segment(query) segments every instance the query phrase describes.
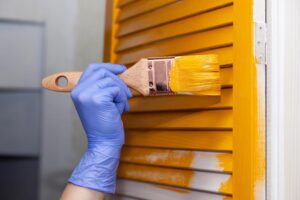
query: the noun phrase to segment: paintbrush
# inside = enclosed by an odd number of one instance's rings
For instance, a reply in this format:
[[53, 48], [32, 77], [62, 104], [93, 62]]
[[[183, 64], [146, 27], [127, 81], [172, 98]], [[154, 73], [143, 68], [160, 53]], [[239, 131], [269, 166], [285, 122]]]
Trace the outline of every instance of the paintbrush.
[[[220, 78], [220, 67], [219, 67], [217, 55], [188, 55], [190, 56], [167, 57], [143, 58], [119, 76], [130, 88], [144, 96], [173, 95], [179, 94], [192, 95], [200, 95], [219, 96], [221, 91]], [[49, 76], [43, 79], [42, 86], [46, 89], [61, 92], [70, 92], [76, 85], [80, 77], [82, 72], [61, 72]], [[65, 79], [65, 85], [60, 85], [60, 79]], [[138, 94], [133, 91], [134, 96]]]

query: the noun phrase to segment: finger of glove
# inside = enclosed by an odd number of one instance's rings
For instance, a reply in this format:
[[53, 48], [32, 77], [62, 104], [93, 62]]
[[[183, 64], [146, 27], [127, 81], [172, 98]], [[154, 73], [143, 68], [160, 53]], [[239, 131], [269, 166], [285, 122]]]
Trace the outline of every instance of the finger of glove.
[[[125, 110], [126, 110], [126, 107], [127, 97], [124, 91], [122, 91], [119, 87], [110, 77], [106, 77], [106, 78], [99, 80], [83, 90], [77, 93], [76, 102], [76, 103], [93, 102], [99, 103], [104, 102], [110, 102], [114, 104], [117, 108], [120, 114]], [[106, 89], [112, 87], [120, 89], [117, 95], [115, 93], [111, 94], [110, 92], [112, 91]]]
[[[97, 84], [101, 91], [101, 92], [105, 94], [105, 96], [110, 98], [109, 101], [111, 101], [115, 103], [120, 113], [121, 113], [128, 110], [129, 108], [128, 101], [127, 97], [125, 93], [115, 81], [109, 77], [104, 78], [104, 79], [97, 81]], [[107, 89], [108, 88], [118, 88], [119, 92], [115, 94], [115, 90]], [[109, 93], [112, 92], [114, 93]]]
[[122, 94], [120, 88], [116, 86], [112, 86], [110, 87], [106, 87], [105, 90], [100, 91], [94, 96], [94, 100], [99, 103], [100, 103], [104, 101], [110, 102], [114, 103], [120, 115], [121, 114], [122, 114], [125, 109], [125, 105], [124, 102], [120, 103], [120, 99], [122, 99]]
[[110, 71], [105, 69], [103, 69], [104, 77], [109, 77], [113, 79], [121, 88], [121, 89], [125, 91], [128, 98], [132, 97], [132, 96], [131, 92], [127, 86], [123, 81], [122, 79], [121, 79], [116, 75]]
[[80, 93], [80, 90], [82, 90], [90, 85], [94, 82], [98, 80], [103, 78], [108, 77], [112, 78], [121, 88], [122, 89], [126, 92], [127, 97], [130, 98], [132, 95], [129, 89], [125, 83], [117, 76], [108, 70], [104, 68], [101, 68], [101, 69], [92, 73], [87, 80], [81, 83], [76, 86], [76, 91], [77, 89]]
[[96, 71], [103, 68], [106, 69], [111, 72], [117, 75], [118, 74], [123, 73], [126, 69], [127, 68], [123, 65], [107, 63], [96, 63], [94, 64], [90, 64], [86, 70], [83, 73], [80, 78], [79, 83], [81, 83], [88, 79], [90, 79], [88, 78], [96, 72], [94, 71]]

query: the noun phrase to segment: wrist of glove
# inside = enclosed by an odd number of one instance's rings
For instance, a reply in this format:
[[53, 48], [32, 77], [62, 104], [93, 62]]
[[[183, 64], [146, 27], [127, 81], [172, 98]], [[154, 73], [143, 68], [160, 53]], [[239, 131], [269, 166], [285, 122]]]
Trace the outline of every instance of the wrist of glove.
[[116, 188], [116, 180], [117, 168], [119, 163], [119, 159], [121, 147], [104, 146], [100, 146], [92, 149], [88, 149], [82, 158], [80, 162], [73, 172], [69, 181], [74, 184], [79, 186], [84, 187], [102, 192], [109, 193], [114, 193]]
[[124, 133], [123, 124], [121, 118], [122, 113], [129, 110], [128, 99], [132, 96], [126, 85], [116, 75], [123, 72], [127, 69], [123, 66], [104, 63], [90, 65], [82, 75], [77, 85], [72, 92], [71, 96], [85, 131], [88, 143], [88, 147], [86, 152], [73, 172], [69, 181], [73, 184], [95, 190], [108, 193], [114, 193], [116, 188], [116, 175], [119, 162], [120, 153], [124, 140]]

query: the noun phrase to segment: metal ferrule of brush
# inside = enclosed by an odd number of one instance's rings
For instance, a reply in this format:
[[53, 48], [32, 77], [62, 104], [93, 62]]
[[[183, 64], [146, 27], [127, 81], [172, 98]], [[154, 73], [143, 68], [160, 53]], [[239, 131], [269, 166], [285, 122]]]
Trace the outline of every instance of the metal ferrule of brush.
[[175, 94], [171, 89], [169, 83], [170, 78], [170, 74], [169, 73], [174, 61], [175, 57], [155, 57], [151, 58], [148, 58], [148, 67], [149, 87], [149, 91], [151, 96], [166, 95], [175, 95]]

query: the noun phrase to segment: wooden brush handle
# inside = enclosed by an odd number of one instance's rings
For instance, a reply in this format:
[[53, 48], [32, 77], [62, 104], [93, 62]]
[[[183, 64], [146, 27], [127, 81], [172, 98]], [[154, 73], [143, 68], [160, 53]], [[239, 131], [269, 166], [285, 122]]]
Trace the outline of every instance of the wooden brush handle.
[[[53, 74], [44, 78], [42, 81], [42, 84], [43, 88], [53, 91], [60, 92], [71, 92], [78, 82], [82, 73], [83, 72], [62, 72], [54, 74]], [[139, 96], [142, 94], [131, 88], [130, 89], [131, 91], [134, 96]], [[66, 83], [63, 86], [59, 84], [60, 79], [65, 79]], [[120, 78], [123, 79], [121, 74]]]
[[[43, 88], [54, 91], [59, 92], [69, 92], [73, 90], [79, 80], [82, 73], [83, 72], [60, 72], [46, 77], [42, 80], [42, 84]], [[60, 79], [64, 79], [66, 80], [66, 84], [61, 86], [60, 84], [59, 86], [59, 81]]]

